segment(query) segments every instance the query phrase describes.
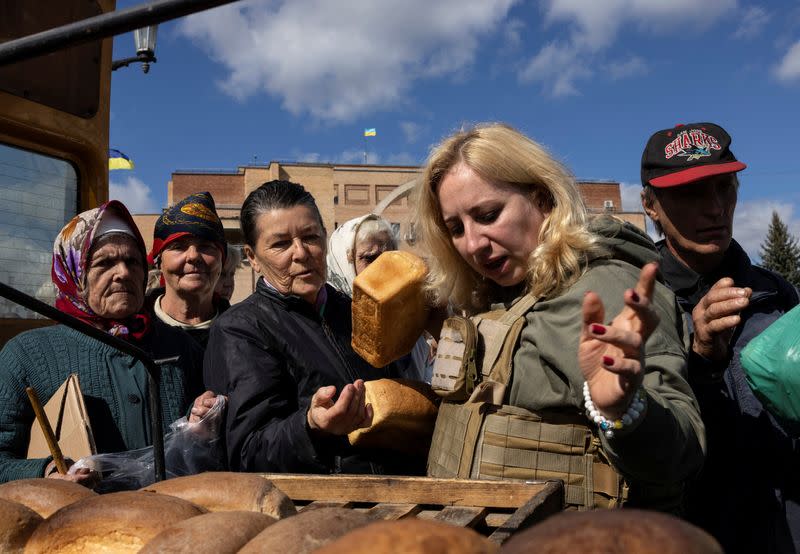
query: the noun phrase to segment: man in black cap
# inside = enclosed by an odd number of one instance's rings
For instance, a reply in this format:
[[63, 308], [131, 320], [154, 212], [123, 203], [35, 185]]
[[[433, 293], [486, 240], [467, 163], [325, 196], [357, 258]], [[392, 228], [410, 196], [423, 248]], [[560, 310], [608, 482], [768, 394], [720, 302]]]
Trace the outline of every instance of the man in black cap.
[[800, 550], [800, 467], [797, 441], [759, 402], [747, 384], [739, 359], [740, 350], [753, 338], [798, 303], [797, 291], [779, 275], [754, 265], [732, 235], [739, 182], [737, 173], [747, 167], [730, 152], [730, 137], [724, 129], [712, 123], [694, 123], [659, 131], [651, 136], [642, 155], [642, 206], [664, 239], [658, 242], [663, 276], [687, 316], [692, 340], [688, 366], [689, 380], [698, 399], [707, 431], [707, 459], [702, 473], [687, 493], [687, 518], [712, 533], [728, 552], [794, 552]]

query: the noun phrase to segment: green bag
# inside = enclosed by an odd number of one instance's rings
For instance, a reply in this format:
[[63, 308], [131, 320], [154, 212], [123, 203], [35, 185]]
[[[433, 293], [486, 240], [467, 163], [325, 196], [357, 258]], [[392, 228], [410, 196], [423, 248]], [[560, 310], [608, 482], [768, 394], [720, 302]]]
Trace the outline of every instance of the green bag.
[[800, 422], [800, 304], [779, 318], [760, 334], [750, 341], [742, 351], [740, 357], [747, 381], [757, 397], [771, 413], [779, 418], [796, 424]]

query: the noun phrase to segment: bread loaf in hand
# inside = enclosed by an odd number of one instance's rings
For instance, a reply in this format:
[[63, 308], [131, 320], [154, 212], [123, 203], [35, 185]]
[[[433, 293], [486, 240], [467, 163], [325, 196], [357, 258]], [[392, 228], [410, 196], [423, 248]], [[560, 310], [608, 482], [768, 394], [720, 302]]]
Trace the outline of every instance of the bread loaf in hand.
[[439, 398], [427, 383], [402, 379], [380, 379], [365, 382], [365, 402], [371, 404], [374, 412], [372, 423], [369, 427], [355, 430], [348, 435], [349, 442], [354, 446], [386, 449], [413, 455], [427, 456], [437, 415]]
[[423, 260], [410, 252], [400, 251], [386, 251], [356, 277], [353, 284], [352, 319], [352, 348], [373, 367], [382, 367], [409, 353], [423, 332], [428, 316], [428, 309], [423, 290], [427, 269]]
[[213, 512], [220, 511], [252, 511], [262, 513], [280, 519], [295, 514], [296, 510], [291, 500], [268, 480], [256, 474], [229, 472], [207, 472], [199, 474], [171, 479], [152, 484], [142, 489], [185, 499]]

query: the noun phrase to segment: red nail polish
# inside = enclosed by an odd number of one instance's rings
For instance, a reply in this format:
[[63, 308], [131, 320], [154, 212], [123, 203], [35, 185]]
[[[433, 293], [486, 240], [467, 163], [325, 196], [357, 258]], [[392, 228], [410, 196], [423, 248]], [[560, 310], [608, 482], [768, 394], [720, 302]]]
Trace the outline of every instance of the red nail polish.
[[590, 325], [590, 329], [593, 334], [602, 335], [606, 334], [606, 328], [602, 325], [594, 323]]
[[640, 302], [640, 298], [636, 291], [632, 291], [631, 297], [632, 299], [635, 303], [639, 303]]
[[603, 364], [609, 366], [613, 365], [614, 364], [614, 360], [612, 357], [603, 355], [605, 356], [602, 357]]

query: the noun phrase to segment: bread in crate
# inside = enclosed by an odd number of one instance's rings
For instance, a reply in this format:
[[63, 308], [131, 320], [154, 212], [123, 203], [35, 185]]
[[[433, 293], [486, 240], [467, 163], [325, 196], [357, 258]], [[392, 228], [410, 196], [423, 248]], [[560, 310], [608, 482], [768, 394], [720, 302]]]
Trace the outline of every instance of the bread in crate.
[[389, 251], [382, 254], [355, 278], [353, 288], [352, 316], [353, 324], [352, 346], [356, 352], [374, 367], [382, 367], [409, 353], [422, 333], [428, 317], [428, 309], [423, 290], [427, 269], [423, 260], [410, 252], [400, 251]]

